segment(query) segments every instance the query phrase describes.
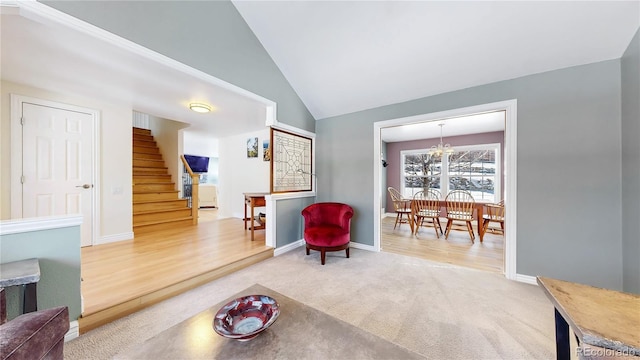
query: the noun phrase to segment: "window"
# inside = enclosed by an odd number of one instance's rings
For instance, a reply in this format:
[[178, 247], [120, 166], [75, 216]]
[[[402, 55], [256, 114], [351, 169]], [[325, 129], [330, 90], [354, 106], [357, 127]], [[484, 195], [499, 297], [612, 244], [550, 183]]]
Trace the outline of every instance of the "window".
[[500, 158], [500, 144], [484, 144], [468, 146], [454, 146], [455, 152], [450, 155], [444, 154], [440, 156], [430, 156], [427, 149], [405, 151], [401, 152], [402, 167], [403, 171], [401, 180], [402, 194], [406, 197], [412, 197], [416, 193], [430, 188], [438, 190], [444, 198], [449, 191], [460, 189], [469, 191], [476, 200], [495, 202], [501, 199], [500, 184], [501, 165]]

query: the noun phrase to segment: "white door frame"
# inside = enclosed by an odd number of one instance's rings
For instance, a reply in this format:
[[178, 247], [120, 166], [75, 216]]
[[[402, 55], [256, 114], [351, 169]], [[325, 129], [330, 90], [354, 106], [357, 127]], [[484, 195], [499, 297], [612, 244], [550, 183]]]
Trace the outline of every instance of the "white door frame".
[[92, 177], [91, 183], [95, 185], [91, 190], [92, 205], [91, 210], [92, 229], [91, 236], [91, 245], [96, 244], [100, 224], [99, 217], [99, 196], [95, 195], [100, 193], [99, 158], [98, 150], [99, 144], [100, 112], [97, 110], [46, 100], [14, 94], [10, 94], [11, 104], [11, 157], [10, 161], [11, 165], [11, 218], [14, 219], [22, 218], [23, 202], [21, 176], [23, 173], [22, 161], [23, 157], [22, 148], [23, 136], [22, 131], [21, 118], [23, 103], [28, 103], [72, 111], [85, 113], [91, 115], [93, 123], [92, 144], [92, 159], [93, 167], [91, 171]]
[[504, 101], [414, 116], [374, 122], [374, 164], [373, 168], [374, 190], [374, 247], [376, 251], [380, 251], [381, 193], [380, 189], [381, 183], [381, 128], [403, 125], [420, 122], [436, 121], [445, 118], [458, 117], [471, 114], [496, 111], [506, 111], [505, 136], [505, 167], [503, 171], [505, 175], [505, 225], [506, 229], [504, 249], [504, 274], [507, 279], [518, 280], [516, 269], [517, 199], [517, 117], [517, 99]]

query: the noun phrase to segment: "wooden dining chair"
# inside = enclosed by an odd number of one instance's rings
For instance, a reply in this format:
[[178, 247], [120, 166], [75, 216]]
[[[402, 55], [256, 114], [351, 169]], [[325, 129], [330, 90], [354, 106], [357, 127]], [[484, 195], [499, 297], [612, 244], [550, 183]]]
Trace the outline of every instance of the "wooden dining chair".
[[396, 220], [394, 224], [394, 231], [398, 224], [409, 223], [411, 214], [411, 199], [403, 198], [399, 191], [392, 187], [388, 187], [388, 191], [392, 200], [392, 201], [396, 215]]
[[447, 239], [454, 222], [455, 221], [461, 222], [461, 221], [466, 223], [466, 228], [470, 236], [472, 243], [474, 243], [475, 237], [472, 224], [475, 201], [472, 195], [467, 190], [454, 190], [448, 193], [445, 199], [447, 218], [447, 224], [445, 234], [445, 238]]
[[489, 228], [489, 224], [492, 222], [496, 222], [500, 224], [500, 229], [491, 228], [495, 230], [501, 231], [504, 236], [505, 218], [505, 211], [504, 202], [503, 200], [498, 203], [494, 204], [485, 204], [486, 212], [483, 216], [483, 225], [484, 233], [486, 233]]
[[426, 224], [434, 227], [437, 238], [443, 233], [439, 218], [440, 216], [440, 193], [436, 190], [430, 190], [417, 192], [413, 198], [412, 205], [413, 217], [415, 221], [415, 235], [417, 235], [419, 228], [425, 224], [425, 219], [429, 220]]

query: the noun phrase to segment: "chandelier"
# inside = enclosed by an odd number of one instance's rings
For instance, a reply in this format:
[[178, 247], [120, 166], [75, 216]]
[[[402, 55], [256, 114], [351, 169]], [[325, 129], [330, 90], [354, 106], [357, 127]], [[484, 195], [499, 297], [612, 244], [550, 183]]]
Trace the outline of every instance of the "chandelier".
[[430, 148], [428, 152], [429, 155], [433, 156], [435, 155], [440, 156], [444, 153], [449, 154], [449, 155], [454, 153], [454, 149], [448, 144], [443, 144], [442, 137], [442, 127], [446, 124], [443, 123], [439, 124], [440, 128], [440, 142], [437, 146], [435, 145]]

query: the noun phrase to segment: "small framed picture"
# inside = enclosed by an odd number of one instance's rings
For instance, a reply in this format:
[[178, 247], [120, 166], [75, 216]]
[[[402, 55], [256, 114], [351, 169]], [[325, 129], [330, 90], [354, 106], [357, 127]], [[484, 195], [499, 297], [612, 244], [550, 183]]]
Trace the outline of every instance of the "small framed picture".
[[247, 139], [247, 157], [250, 158], [257, 158], [259, 153], [258, 148], [258, 139], [256, 136], [255, 138], [251, 138]]
[[263, 140], [263, 160], [266, 161], [270, 161], [271, 159], [271, 153], [269, 145], [269, 140]]

